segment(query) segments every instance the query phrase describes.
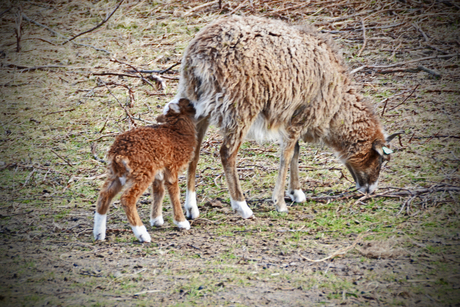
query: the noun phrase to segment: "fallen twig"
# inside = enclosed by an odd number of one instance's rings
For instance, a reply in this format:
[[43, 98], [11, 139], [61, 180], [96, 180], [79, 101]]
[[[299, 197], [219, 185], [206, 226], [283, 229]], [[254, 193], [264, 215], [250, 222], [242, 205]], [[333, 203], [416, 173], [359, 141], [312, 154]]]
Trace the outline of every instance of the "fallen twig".
[[390, 111], [396, 108], [405, 103], [408, 99], [409, 98], [410, 98], [415, 91], [420, 85], [421, 84], [417, 84], [408, 96], [399, 104], [389, 109], [388, 111]]
[[66, 159], [60, 155], [52, 149], [50, 149], [51, 151], [52, 152], [61, 159], [65, 162], [71, 167], [73, 168], [73, 165]]
[[334, 252], [328, 256], [324, 258], [316, 260], [315, 259], [311, 259], [300, 254], [301, 257], [306, 260], [310, 262], [316, 262], [314, 263], [320, 262], [327, 261], [325, 260], [331, 259], [339, 255], [343, 255], [355, 247], [357, 243], [358, 243], [365, 237], [369, 235], [368, 233], [366, 234], [360, 234], [356, 239], [350, 246], [343, 248], [340, 249]]
[[220, 1], [216, 0], [214, 1], [208, 2], [197, 6], [184, 13], [184, 14], [181, 16], [186, 17], [201, 9], [206, 7], [211, 6], [219, 2]]
[[107, 18], [95, 27], [93, 27], [93, 28], [76, 35], [62, 43], [62, 45], [64, 45], [70, 41], [71, 41], [78, 37], [93, 31], [100, 27], [107, 22], [118, 9], [120, 6], [124, 1], [125, 0], [121, 0], [117, 6]]
[[353, 70], [349, 73], [353, 74], [363, 69], [385, 68], [389, 68], [401, 66], [408, 64], [427, 60], [441, 58], [448, 58], [460, 56], [459, 52], [454, 54], [440, 55], [439, 55], [427, 57], [406, 61], [388, 65], [364, 65]]
[[365, 48], [367, 43], [366, 29], [365, 28], [364, 20], [362, 18], [361, 23], [362, 23], [363, 39], [363, 44], [357, 55], [358, 57], [362, 55], [361, 54]]

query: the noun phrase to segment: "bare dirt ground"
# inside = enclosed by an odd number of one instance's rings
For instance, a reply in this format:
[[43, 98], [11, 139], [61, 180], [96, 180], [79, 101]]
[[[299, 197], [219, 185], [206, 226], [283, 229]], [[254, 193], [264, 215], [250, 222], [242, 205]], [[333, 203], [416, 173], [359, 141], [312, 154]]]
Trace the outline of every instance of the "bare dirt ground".
[[[0, 306], [78, 305], [245, 306], [301, 306], [324, 305], [377, 306], [460, 306], [460, 225], [459, 221], [460, 163], [460, 59], [459, 23], [460, 5], [459, 1], [222, 1], [122, 1], [81, 1], [4, 1], [0, 2], [0, 230]], [[305, 204], [291, 204], [289, 214], [277, 213], [270, 201], [278, 164], [278, 147], [274, 144], [245, 143], [240, 153], [238, 168], [246, 196], [256, 218], [243, 220], [231, 212], [225, 179], [218, 154], [220, 135], [211, 128], [203, 145], [197, 181], [198, 200], [201, 214], [189, 231], [179, 231], [172, 225], [169, 198], [165, 198], [165, 226], [158, 228], [147, 227], [153, 243], [137, 244], [118, 200], [110, 210], [107, 241], [94, 243], [92, 237], [94, 206], [106, 166], [92, 155], [102, 158], [115, 135], [133, 126], [151, 123], [176, 91], [180, 59], [184, 48], [199, 29], [224, 14], [254, 15], [312, 24], [331, 35], [341, 47], [357, 82], [363, 85], [364, 94], [371, 97], [388, 133], [406, 132], [392, 143], [395, 154], [382, 171], [379, 190], [373, 195], [361, 195], [354, 190], [349, 173], [322, 144], [301, 144], [302, 183], [308, 199]], [[140, 215], [147, 222], [150, 195], [145, 192], [139, 204]], [[138, 70], [157, 70], [154, 74], [134, 72]]]

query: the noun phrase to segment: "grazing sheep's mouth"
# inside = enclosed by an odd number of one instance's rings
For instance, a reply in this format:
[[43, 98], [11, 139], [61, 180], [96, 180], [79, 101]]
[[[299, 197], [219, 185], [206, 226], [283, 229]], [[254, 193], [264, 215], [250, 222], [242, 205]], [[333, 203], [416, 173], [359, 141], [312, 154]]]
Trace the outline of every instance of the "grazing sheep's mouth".
[[378, 185], [378, 180], [370, 184], [368, 183], [363, 183], [367, 181], [365, 177], [367, 176], [360, 176], [359, 172], [356, 171], [348, 164], [345, 165], [353, 177], [354, 181], [356, 182], [356, 186], [358, 190], [364, 193], [369, 193], [369, 194], [373, 193], [376, 189]]

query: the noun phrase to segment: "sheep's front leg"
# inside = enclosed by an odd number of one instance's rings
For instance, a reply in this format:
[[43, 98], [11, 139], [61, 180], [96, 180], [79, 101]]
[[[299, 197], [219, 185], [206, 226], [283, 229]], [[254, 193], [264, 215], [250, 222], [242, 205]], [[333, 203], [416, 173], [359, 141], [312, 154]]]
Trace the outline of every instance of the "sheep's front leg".
[[107, 212], [110, 204], [114, 196], [119, 193], [122, 187], [121, 183], [118, 177], [108, 175], [110, 176], [105, 182], [101, 190], [97, 201], [96, 210], [95, 214], [94, 221], [93, 233], [95, 240], [104, 240], [106, 235], [106, 230]]
[[293, 202], [301, 203], [306, 201], [306, 197], [304, 193], [301, 189], [299, 179], [299, 170], [298, 166], [300, 146], [298, 140], [295, 145], [294, 152], [290, 165], [290, 177], [288, 193], [289, 196]]
[[253, 214], [252, 210], [249, 208], [245, 200], [239, 181], [238, 174], [236, 168], [236, 161], [238, 150], [241, 145], [241, 141], [231, 146], [229, 141], [225, 139], [221, 148], [220, 153], [225, 174], [231, 198], [231, 203], [232, 209], [242, 216], [244, 218], [250, 218]]
[[181, 229], [190, 229], [190, 224], [188, 220], [184, 216], [180, 202], [180, 192], [177, 178], [177, 174], [172, 174], [166, 179], [166, 183], [172, 204], [173, 208], [173, 214], [174, 216], [173, 221], [176, 226]]
[[165, 223], [162, 214], [162, 206], [163, 200], [165, 193], [164, 185], [164, 181], [161, 174], [161, 179], [157, 175], [151, 186], [151, 190], [152, 200], [150, 214], [150, 222], [151, 226], [161, 226]]
[[205, 119], [199, 122], [198, 122], [196, 127], [197, 133], [197, 144], [195, 149], [194, 156], [190, 163], [188, 168], [187, 179], [187, 183], [186, 198], [184, 207], [186, 211], [186, 216], [190, 219], [194, 219], [199, 217], [199, 210], [197, 206], [195, 188], [196, 172], [202, 141], [209, 125], [208, 119]]
[[288, 164], [291, 162], [296, 144], [296, 139], [290, 138], [286, 143], [282, 145], [283, 147], [281, 151], [280, 161], [280, 165], [278, 175], [273, 194], [273, 201], [277, 210], [280, 212], [287, 212], [288, 210], [286, 204], [284, 200], [284, 191], [285, 181], [287, 174], [288, 168]]
[[150, 178], [146, 178], [146, 180], [141, 182], [128, 182], [129, 186], [120, 198], [122, 207], [124, 209], [134, 234], [140, 242], [151, 242], [151, 238], [146, 228], [143, 224], [138, 214], [136, 206], [137, 201], [142, 194], [148, 187], [150, 182]]

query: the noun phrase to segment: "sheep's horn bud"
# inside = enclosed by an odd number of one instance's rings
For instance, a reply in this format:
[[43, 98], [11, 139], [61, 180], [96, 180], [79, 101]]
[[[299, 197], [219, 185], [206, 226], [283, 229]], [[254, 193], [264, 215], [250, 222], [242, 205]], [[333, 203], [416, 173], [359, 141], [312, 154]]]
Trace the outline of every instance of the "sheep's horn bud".
[[402, 134], [406, 133], [403, 131], [402, 131], [392, 134], [386, 138], [386, 142], [388, 143], [391, 142], [392, 139], [401, 134]]

